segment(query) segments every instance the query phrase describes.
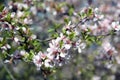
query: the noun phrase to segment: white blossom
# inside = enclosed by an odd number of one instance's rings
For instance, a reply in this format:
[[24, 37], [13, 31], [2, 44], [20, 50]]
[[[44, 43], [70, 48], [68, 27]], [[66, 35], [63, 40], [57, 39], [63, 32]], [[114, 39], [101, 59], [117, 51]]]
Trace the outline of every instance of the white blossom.
[[2, 46], [1, 49], [7, 50], [7, 47], [6, 46]]
[[8, 44], [4, 45], [9, 49], [12, 47]]
[[32, 34], [31, 37], [31, 39], [36, 39], [38, 37], [36, 35]]
[[51, 62], [51, 60], [50, 59], [46, 59], [44, 62], [45, 67], [52, 67], [54, 66], [50, 64]]
[[17, 42], [20, 40], [16, 37], [14, 37], [14, 41]]
[[42, 55], [45, 55], [41, 52], [40, 52], [36, 55], [34, 55], [33, 59], [33, 63], [37, 66], [38, 70], [42, 65], [43, 64], [42, 59], [46, 58]]
[[3, 37], [0, 37], [0, 41], [3, 41]]
[[17, 11], [17, 17], [19, 18], [23, 16], [24, 14], [25, 13], [21, 11]]
[[21, 50], [20, 53], [21, 56], [24, 56], [28, 54], [25, 50]]
[[32, 24], [33, 23], [32, 19], [25, 18], [24, 20], [24, 24]]
[[120, 26], [119, 22], [112, 22], [111, 26], [113, 26], [111, 27], [117, 31], [119, 31], [120, 30]]
[[96, 75], [92, 77], [92, 80], [101, 80], [100, 76], [96, 76]]
[[11, 18], [14, 18], [15, 16], [15, 12], [12, 12], [11, 14]]
[[64, 46], [66, 50], [67, 48], [67, 50], [71, 48], [72, 45], [70, 44], [65, 44]]
[[60, 55], [62, 57], [64, 57], [68, 54], [66, 53], [65, 53], [61, 52]]
[[32, 6], [30, 9], [30, 10], [34, 16], [35, 15], [37, 14], [37, 10], [35, 6]]
[[28, 30], [24, 27], [22, 27], [22, 30], [25, 32]]

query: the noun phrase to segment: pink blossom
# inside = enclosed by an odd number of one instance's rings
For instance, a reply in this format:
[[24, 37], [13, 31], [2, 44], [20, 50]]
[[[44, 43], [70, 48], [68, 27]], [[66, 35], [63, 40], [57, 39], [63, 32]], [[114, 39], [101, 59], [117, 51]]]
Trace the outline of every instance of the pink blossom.
[[46, 55], [41, 52], [40, 52], [36, 55], [34, 55], [33, 59], [33, 63], [38, 67], [36, 68], [40, 68], [41, 67], [43, 63], [42, 60], [46, 58]]
[[117, 31], [119, 31], [120, 30], [120, 26], [119, 22], [112, 22], [111, 26], [113, 26], [111, 27]]

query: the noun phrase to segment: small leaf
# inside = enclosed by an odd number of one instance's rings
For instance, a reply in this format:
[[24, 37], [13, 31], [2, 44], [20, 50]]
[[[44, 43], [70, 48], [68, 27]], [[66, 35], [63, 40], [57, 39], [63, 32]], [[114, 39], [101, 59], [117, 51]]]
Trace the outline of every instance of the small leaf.
[[91, 7], [90, 9], [89, 7], [87, 14], [87, 16], [91, 16], [93, 12]]
[[69, 19], [67, 18], [65, 18], [64, 21], [67, 25], [69, 23]]
[[55, 31], [55, 29], [50, 29], [49, 28], [48, 33], [51, 33]]
[[75, 9], [71, 8], [69, 10], [69, 15], [72, 16], [72, 13], [73, 15], [74, 10]]

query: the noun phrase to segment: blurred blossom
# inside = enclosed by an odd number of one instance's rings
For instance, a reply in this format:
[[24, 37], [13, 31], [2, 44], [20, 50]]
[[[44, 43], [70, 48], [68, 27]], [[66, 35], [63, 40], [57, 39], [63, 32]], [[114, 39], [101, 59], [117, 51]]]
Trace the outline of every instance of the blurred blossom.
[[58, 14], [57, 13], [56, 11], [53, 11], [53, 14], [54, 16]]
[[50, 59], [46, 59], [44, 62], [45, 67], [53, 67], [52, 63], [51, 65], [51, 60]]
[[104, 65], [107, 66], [105, 67], [109, 69], [113, 67], [113, 64], [108, 62]]
[[42, 60], [45, 59], [45, 54], [44, 54], [41, 52], [39, 52], [36, 56], [35, 54], [33, 58], [33, 62], [37, 67], [39, 70], [40, 68], [41, 67], [43, 63]]
[[38, 37], [36, 35], [32, 34], [30, 38], [32, 39], [36, 39]]
[[81, 49], [83, 49], [87, 46], [86, 45], [85, 43], [81, 43], [80, 45]]
[[0, 41], [3, 41], [3, 37], [0, 37]]
[[80, 35], [80, 30], [77, 28], [75, 28], [75, 33], [76, 35]]
[[109, 79], [114, 80], [115, 80], [115, 75], [111, 75], [109, 78]]
[[18, 8], [21, 10], [23, 8], [28, 9], [28, 5], [26, 4], [21, 3], [17, 3]]
[[21, 28], [17, 26], [15, 29], [18, 30]]
[[108, 55], [113, 55], [113, 53], [116, 54], [117, 52], [114, 47], [114, 46], [111, 45], [110, 42], [105, 39], [106, 41], [105, 40], [102, 44], [102, 46], [106, 53], [107, 51]]
[[11, 5], [10, 4], [9, 9], [12, 9], [14, 7]]
[[25, 13], [21, 11], [17, 11], [17, 17], [19, 18], [23, 16], [24, 14]]
[[12, 12], [11, 14], [11, 18], [14, 18], [15, 16], [15, 12]]
[[92, 80], [101, 80], [101, 77], [99, 76], [94, 75], [92, 78]]
[[76, 48], [77, 48], [79, 53], [83, 52], [82, 51], [82, 48], [83, 50], [86, 46], [86, 44], [81, 42], [81, 40], [78, 40], [76, 43]]
[[1, 49], [6, 50], [10, 49], [12, 47], [8, 44], [3, 45], [5, 46], [0, 47]]
[[111, 44], [107, 41], [106, 41], [102, 43], [102, 46], [106, 52], [110, 50], [112, 48]]
[[70, 44], [65, 44], [64, 46], [66, 50], [67, 48], [67, 50], [71, 48], [72, 45]]
[[6, 46], [2, 46], [1, 49], [6, 50], [7, 50], [7, 47]]
[[120, 30], [120, 26], [119, 22], [112, 22], [111, 26], [113, 26], [111, 27], [117, 31], [119, 31]]
[[116, 59], [117, 64], [120, 64], [120, 57], [118, 56], [115, 57]]
[[61, 52], [60, 55], [61, 57], [65, 57], [67, 54], [65, 52]]
[[47, 49], [47, 52], [52, 55], [53, 53], [53, 55], [57, 53], [59, 49], [59, 44], [55, 43], [55, 40], [52, 40], [52, 43], [49, 43], [50, 48]]
[[30, 10], [34, 16], [35, 15], [37, 14], [37, 10], [35, 6], [32, 6], [30, 9]]
[[24, 56], [28, 54], [25, 50], [21, 50], [20, 53], [21, 56]]
[[5, 60], [4, 63], [10, 63], [10, 60]]
[[14, 41], [17, 42], [20, 40], [16, 37], [14, 37]]
[[32, 19], [25, 18], [24, 20], [24, 24], [32, 24], [33, 23]]
[[6, 47], [9, 49], [12, 47], [8, 44], [6, 44]]
[[50, 11], [50, 7], [46, 7], [46, 11], [50, 12], [48, 11]]
[[27, 30], [26, 27], [22, 27], [22, 30], [26, 33]]
[[96, 8], [94, 9], [95, 13], [98, 13], [100, 11], [98, 10], [100, 9]]

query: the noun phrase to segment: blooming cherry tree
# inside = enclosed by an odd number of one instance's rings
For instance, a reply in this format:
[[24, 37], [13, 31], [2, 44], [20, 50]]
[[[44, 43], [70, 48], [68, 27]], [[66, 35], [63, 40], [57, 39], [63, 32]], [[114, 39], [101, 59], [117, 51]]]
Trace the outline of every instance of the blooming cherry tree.
[[[76, 12], [71, 10], [69, 14], [77, 17], [79, 18], [74, 20], [80, 20], [76, 23], [75, 23], [71, 20], [66, 20], [66, 24], [62, 25], [60, 30], [57, 28], [50, 30], [54, 32], [50, 38], [51, 39], [42, 40], [38, 39], [36, 35], [32, 33], [32, 29], [27, 26], [31, 25], [33, 23], [32, 16], [29, 15], [32, 14], [33, 16], [37, 15], [37, 11], [35, 6], [29, 7], [31, 8], [27, 7], [31, 4], [28, 4], [10, 3], [8, 8], [4, 8], [0, 14], [0, 26], [1, 24], [0, 33], [0, 48], [1, 54], [3, 59], [6, 59], [4, 63], [10, 63], [13, 61], [18, 60], [22, 60], [26, 62], [30, 62], [34, 63], [38, 70], [45, 69], [45, 70], [50, 69], [54, 70], [55, 67], [64, 65], [65, 64], [70, 60], [71, 56], [71, 50], [75, 52], [80, 54], [84, 53], [85, 49], [95, 43], [99, 46], [100, 46], [100, 49], [97, 56], [103, 56], [99, 58], [103, 58], [105, 57], [110, 58], [117, 54], [118, 53], [114, 46], [112, 46], [111, 42], [104, 37], [111, 35], [116, 35], [120, 30], [120, 25], [119, 21], [116, 21], [105, 16], [101, 14], [98, 7], [94, 9], [90, 7], [82, 9], [80, 12]], [[42, 49], [41, 43], [45, 41], [49, 42], [48, 43], [48, 48], [44, 49]], [[50, 12], [49, 7], [47, 7], [46, 11]], [[58, 15], [56, 10], [53, 14], [54, 15]], [[64, 12], [61, 8], [58, 12]], [[5, 58], [10, 57], [10, 60]], [[28, 13], [27, 10], [31, 10]], [[24, 9], [25, 10], [27, 11], [25, 13]]]

